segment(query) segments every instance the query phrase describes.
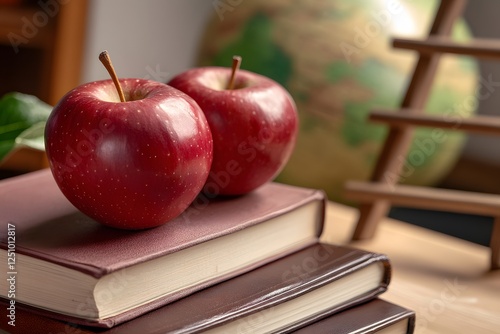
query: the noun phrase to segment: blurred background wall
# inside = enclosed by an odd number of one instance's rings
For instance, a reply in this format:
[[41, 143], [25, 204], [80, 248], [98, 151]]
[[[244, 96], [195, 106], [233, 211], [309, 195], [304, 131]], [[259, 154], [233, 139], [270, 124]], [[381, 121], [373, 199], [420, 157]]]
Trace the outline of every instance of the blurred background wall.
[[211, 0], [151, 0], [145, 1], [123, 0], [109, 0], [105, 1], [91, 0], [89, 4], [88, 23], [84, 57], [82, 82], [107, 78], [107, 74], [97, 58], [98, 54], [105, 49], [109, 51], [119, 75], [130, 77], [144, 77], [151, 76], [156, 70], [156, 75], [165, 81], [173, 75], [193, 66], [199, 40], [208, 17], [215, 12]]

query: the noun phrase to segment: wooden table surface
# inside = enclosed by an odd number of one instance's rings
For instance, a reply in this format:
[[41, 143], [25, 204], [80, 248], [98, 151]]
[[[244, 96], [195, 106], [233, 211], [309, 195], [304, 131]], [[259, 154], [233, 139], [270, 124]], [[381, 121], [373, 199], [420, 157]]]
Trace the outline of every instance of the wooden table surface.
[[438, 333], [442, 334], [455, 333], [479, 334], [486, 333], [500, 333], [500, 270], [489, 271], [490, 252], [489, 248], [398, 221], [387, 218], [380, 224], [375, 237], [369, 240], [350, 242], [350, 236], [357, 220], [357, 209], [333, 203], [329, 203], [325, 229], [321, 241], [337, 244], [347, 244], [351, 246], [387, 254], [392, 262], [393, 274], [388, 290], [380, 297], [416, 311], [417, 319], [415, 333]]

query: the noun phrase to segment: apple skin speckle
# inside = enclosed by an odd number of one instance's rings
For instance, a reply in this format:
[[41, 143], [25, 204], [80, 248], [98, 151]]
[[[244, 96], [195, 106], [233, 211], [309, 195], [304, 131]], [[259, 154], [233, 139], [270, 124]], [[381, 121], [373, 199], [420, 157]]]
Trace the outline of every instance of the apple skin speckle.
[[47, 122], [45, 138], [50, 167], [58, 186], [71, 203], [81, 211], [104, 225], [125, 229], [141, 229], [155, 227], [168, 222], [183, 212], [200, 192], [208, 176], [213, 157], [213, 145], [211, 132], [204, 114], [194, 100], [180, 91], [162, 83], [139, 79], [121, 79], [121, 83], [128, 102], [120, 102], [111, 80], [98, 81], [80, 86], [64, 96], [54, 108]]

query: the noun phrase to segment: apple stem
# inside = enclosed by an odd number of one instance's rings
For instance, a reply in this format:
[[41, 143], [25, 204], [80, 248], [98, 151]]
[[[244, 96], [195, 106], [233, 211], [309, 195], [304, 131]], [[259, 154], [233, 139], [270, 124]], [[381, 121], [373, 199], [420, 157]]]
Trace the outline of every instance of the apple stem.
[[113, 81], [118, 93], [121, 102], [126, 102], [126, 101], [123, 90], [119, 81], [117, 75], [113, 66], [108, 52], [106, 50], [102, 52], [101, 52], [99, 56], [99, 59], [107, 70]]
[[233, 56], [232, 67], [232, 71], [230, 79], [228, 83], [227, 88], [228, 90], [232, 90], [234, 86], [234, 82], [236, 74], [236, 73], [239, 69], [242, 61], [242, 57], [238, 56]]

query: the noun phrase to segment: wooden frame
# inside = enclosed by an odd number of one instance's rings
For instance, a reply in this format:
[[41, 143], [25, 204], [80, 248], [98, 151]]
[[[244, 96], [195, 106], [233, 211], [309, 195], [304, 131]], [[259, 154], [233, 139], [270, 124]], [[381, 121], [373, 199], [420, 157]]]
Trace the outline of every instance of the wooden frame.
[[78, 0], [76, 1], [70, 1], [61, 6], [58, 18], [56, 33], [53, 48], [51, 67], [49, 76], [50, 80], [50, 89], [48, 93], [48, 103], [55, 105], [63, 95], [73, 88], [80, 84], [86, 26], [88, 5], [86, 0]]
[[397, 112], [373, 111], [370, 116], [370, 120], [389, 123], [390, 130], [372, 175], [370, 182], [347, 182], [346, 187], [346, 197], [362, 202], [359, 209], [360, 214], [352, 240], [371, 238], [374, 234], [378, 223], [387, 214], [391, 204], [422, 208], [485, 215], [495, 217], [494, 226], [490, 242], [491, 254], [491, 268], [500, 268], [500, 196], [478, 193], [396, 185], [396, 178], [386, 178], [385, 175], [400, 175], [404, 160], [398, 158], [406, 155], [412, 140], [414, 126], [436, 127], [494, 135], [500, 135], [500, 118], [479, 116], [463, 120], [459, 125], [424, 113], [423, 107], [428, 97], [440, 58], [441, 53], [449, 53], [472, 56], [479, 58], [500, 60], [500, 41], [477, 39], [467, 44], [454, 43], [449, 37], [453, 24], [461, 14], [466, 4], [466, 0], [442, 0], [428, 38], [424, 40], [395, 39], [393, 43], [394, 47], [418, 51], [420, 56], [401, 107]]
[[[12, 51], [17, 53], [21, 49], [41, 49], [40, 62], [40, 74], [37, 78], [37, 90], [29, 93], [37, 96], [46, 102], [53, 105], [68, 91], [80, 84], [81, 71], [86, 28], [88, 0], [77, 0], [75, 1], [53, 2], [48, 9], [41, 7], [37, 1], [23, 2], [10, 5], [0, 5], [0, 45], [11, 45], [13, 36], [24, 40]], [[27, 24], [32, 24], [36, 31], [31, 35], [26, 37], [24, 31]], [[34, 17], [41, 18], [42, 22], [36, 22]], [[47, 10], [53, 11], [48, 14]]]

